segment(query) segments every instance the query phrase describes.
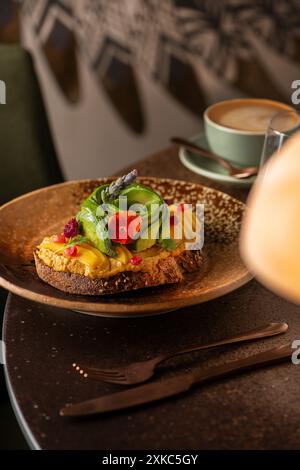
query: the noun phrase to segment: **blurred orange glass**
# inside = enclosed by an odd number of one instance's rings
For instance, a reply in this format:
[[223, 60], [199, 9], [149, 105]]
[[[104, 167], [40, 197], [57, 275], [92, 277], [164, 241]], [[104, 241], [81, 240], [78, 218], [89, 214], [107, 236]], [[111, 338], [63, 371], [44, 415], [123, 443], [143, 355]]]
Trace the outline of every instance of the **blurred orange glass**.
[[280, 150], [263, 167], [251, 191], [248, 201], [248, 207], [244, 219], [241, 234], [240, 245], [242, 257], [246, 265], [260, 281], [277, 293], [295, 302], [300, 303], [300, 132], [298, 132], [286, 141]]

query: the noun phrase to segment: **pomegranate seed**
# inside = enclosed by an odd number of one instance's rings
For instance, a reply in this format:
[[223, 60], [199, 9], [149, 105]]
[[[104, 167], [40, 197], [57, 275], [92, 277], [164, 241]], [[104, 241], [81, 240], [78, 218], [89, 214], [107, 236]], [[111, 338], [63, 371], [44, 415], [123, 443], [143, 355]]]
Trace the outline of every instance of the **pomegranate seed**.
[[142, 262], [142, 258], [138, 256], [134, 256], [130, 259], [130, 263], [134, 265], [138, 265]]
[[176, 216], [172, 214], [170, 217], [170, 225], [173, 226], [177, 224], [178, 224], [178, 220]]
[[72, 257], [75, 257], [78, 253], [78, 249], [76, 245], [73, 246], [69, 247], [67, 247], [64, 251], [65, 255]]
[[59, 234], [57, 234], [53, 236], [53, 241], [59, 243], [66, 243], [66, 239], [63, 233]]
[[74, 237], [78, 234], [78, 223], [76, 219], [74, 218], [73, 218], [65, 225], [64, 229], [64, 233], [65, 237], [69, 238]]

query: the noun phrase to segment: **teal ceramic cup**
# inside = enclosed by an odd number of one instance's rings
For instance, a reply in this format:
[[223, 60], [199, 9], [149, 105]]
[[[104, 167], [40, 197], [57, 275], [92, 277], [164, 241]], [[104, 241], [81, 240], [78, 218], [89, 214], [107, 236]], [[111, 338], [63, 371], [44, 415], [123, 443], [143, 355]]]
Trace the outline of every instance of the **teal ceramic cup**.
[[[204, 127], [207, 140], [210, 148], [214, 153], [227, 159], [234, 164], [244, 167], [249, 166], [259, 166], [268, 124], [260, 130], [251, 130], [251, 125], [246, 130], [247, 124], [245, 120], [245, 115], [241, 116], [243, 119], [243, 126], [239, 126], [238, 117], [239, 109], [243, 112], [250, 107], [252, 123], [253, 125], [253, 113], [265, 110], [265, 115], [270, 114], [270, 118], [281, 111], [286, 110], [293, 110], [293, 108], [283, 103], [271, 100], [248, 98], [243, 99], [236, 99], [228, 100], [216, 103], [207, 108], [204, 114]], [[236, 122], [236, 127], [224, 125], [225, 113], [229, 110], [234, 110]]]

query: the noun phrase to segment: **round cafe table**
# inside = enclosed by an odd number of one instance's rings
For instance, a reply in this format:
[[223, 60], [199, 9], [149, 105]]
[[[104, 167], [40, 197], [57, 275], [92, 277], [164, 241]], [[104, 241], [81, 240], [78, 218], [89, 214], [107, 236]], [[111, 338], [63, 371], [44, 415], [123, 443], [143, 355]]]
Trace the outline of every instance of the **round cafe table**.
[[[9, 294], [4, 317], [4, 338], [6, 346], [6, 360], [5, 371], [11, 399], [17, 418], [31, 448], [40, 449], [251, 449], [300, 449], [300, 411], [299, 402], [300, 380], [300, 366], [286, 363], [251, 372], [193, 389], [186, 394], [139, 408], [110, 414], [78, 419], [68, 419], [59, 416], [59, 409], [67, 402], [77, 402], [118, 390], [120, 387], [84, 379], [71, 368], [74, 362], [95, 366], [110, 367], [151, 356], [181, 346], [210, 341], [242, 332], [272, 321], [287, 321], [290, 328], [285, 335], [246, 344], [190, 354], [169, 361], [161, 367], [157, 377], [234, 359], [300, 338], [300, 308], [276, 296], [254, 281], [223, 297], [210, 302], [152, 317], [118, 319], [94, 317], [35, 303]], [[168, 177], [188, 180], [213, 186], [211, 182], [192, 173], [180, 164], [174, 147], [138, 162], [135, 166], [141, 175]], [[245, 190], [213, 184], [218, 188], [244, 200], [246, 196]]]

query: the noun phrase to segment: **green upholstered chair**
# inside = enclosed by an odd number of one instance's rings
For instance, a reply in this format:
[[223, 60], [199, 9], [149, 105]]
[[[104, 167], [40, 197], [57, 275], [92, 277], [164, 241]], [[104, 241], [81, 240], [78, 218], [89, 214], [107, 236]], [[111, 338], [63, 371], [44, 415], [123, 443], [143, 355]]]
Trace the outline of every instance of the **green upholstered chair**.
[[[6, 104], [0, 104], [0, 205], [20, 195], [35, 189], [62, 181], [63, 177], [57, 159], [51, 135], [43, 101], [33, 62], [29, 53], [21, 47], [16, 45], [0, 45], [0, 80], [4, 81], [6, 90]], [[2, 318], [7, 293], [0, 288], [0, 319]], [[0, 391], [2, 402], [6, 397], [6, 393], [3, 378], [1, 378]]]
[[[28, 52], [18, 45], [0, 45], [0, 79], [5, 83], [6, 93], [6, 104], [0, 104], [0, 205], [15, 197], [35, 189], [51, 184], [62, 181], [63, 177], [58, 163], [40, 90], [32, 59]], [[0, 296], [0, 312], [4, 311], [6, 293], [2, 290]]]
[[43, 186], [62, 181], [62, 175], [58, 163], [38, 82], [32, 60], [28, 52], [19, 46], [0, 45], [0, 80], [3, 80], [6, 86], [6, 104], [0, 104], [0, 204], [24, 193]]

